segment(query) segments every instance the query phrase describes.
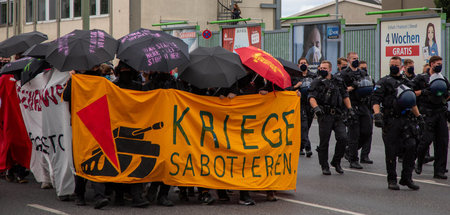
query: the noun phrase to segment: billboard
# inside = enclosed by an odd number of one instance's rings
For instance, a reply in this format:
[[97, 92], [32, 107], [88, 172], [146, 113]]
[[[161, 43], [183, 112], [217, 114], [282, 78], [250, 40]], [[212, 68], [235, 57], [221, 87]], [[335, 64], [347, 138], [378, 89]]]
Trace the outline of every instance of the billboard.
[[440, 16], [435, 18], [426, 18], [406, 20], [386, 21], [381, 21], [380, 33], [380, 50], [381, 58], [380, 62], [381, 78], [389, 73], [389, 61], [392, 56], [398, 56], [402, 58], [402, 61], [407, 58], [414, 60], [416, 71], [421, 71], [424, 64], [428, 63], [430, 56], [442, 55], [441, 20]]
[[232, 51], [235, 49], [243, 47], [252, 46], [259, 48], [261, 48], [261, 26], [259, 25], [257, 26], [246, 27], [228, 28], [223, 28], [222, 31], [222, 47], [230, 51]]
[[198, 47], [198, 42], [197, 31], [195, 28], [191, 28], [189, 29], [178, 29], [164, 30], [165, 32], [182, 40], [187, 44], [188, 44], [189, 50], [190, 53]]
[[336, 63], [340, 53], [341, 39], [341, 28], [340, 23], [334, 22], [333, 23], [313, 24], [302, 24], [294, 26], [293, 34], [294, 46], [293, 48], [294, 62], [297, 62], [299, 58], [304, 57], [306, 58], [309, 64], [309, 68], [312, 72], [316, 72], [319, 65], [322, 60], [329, 60], [333, 65], [333, 74], [337, 72], [337, 67]]

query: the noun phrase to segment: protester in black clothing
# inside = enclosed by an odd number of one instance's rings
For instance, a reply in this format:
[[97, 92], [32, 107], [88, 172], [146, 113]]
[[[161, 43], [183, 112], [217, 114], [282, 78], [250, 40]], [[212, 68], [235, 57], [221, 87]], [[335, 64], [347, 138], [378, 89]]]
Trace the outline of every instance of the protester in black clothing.
[[396, 56], [391, 58], [389, 63], [390, 69], [390, 74], [384, 77], [377, 82], [375, 88], [372, 98], [374, 115], [375, 126], [382, 128], [382, 135], [385, 148], [386, 165], [387, 173], [388, 188], [392, 190], [400, 190], [399, 186], [397, 185], [396, 158], [402, 151], [403, 161], [403, 166], [401, 176], [400, 185], [408, 186], [411, 189], [418, 190], [419, 186], [415, 185], [412, 179], [412, 173], [414, 166], [416, 144], [416, 140], [418, 133], [417, 124], [422, 128], [425, 122], [419, 112], [415, 103], [415, 95], [411, 90], [412, 84], [400, 74], [401, 58]]
[[308, 90], [312, 81], [318, 76], [314, 73], [310, 72], [308, 69], [308, 64], [307, 59], [303, 57], [298, 60], [298, 65], [302, 73], [291, 75], [291, 82], [293, 87], [287, 90], [298, 90], [302, 93], [301, 98], [301, 144], [300, 155], [305, 155], [305, 153], [307, 157], [312, 157], [311, 144], [309, 138], [309, 130], [312, 124], [313, 119], [314, 115], [309, 104], [307, 100]]
[[[94, 208], [97, 209], [103, 208], [109, 204], [109, 200], [105, 197], [105, 184], [101, 183], [94, 182], [90, 181], [94, 189], [95, 197], [96, 202]], [[85, 198], [86, 185], [88, 180], [76, 175], [75, 176], [75, 193], [77, 197], [76, 202], [77, 205], [82, 206], [86, 205]], [[69, 102], [69, 108], [70, 112], [72, 94], [71, 89], [71, 85], [72, 79], [69, 79], [66, 85], [62, 96], [63, 100]], [[71, 71], [71, 74], [80, 73], [85, 75], [102, 76], [98, 66], [94, 66], [91, 70], [85, 71]]]
[[429, 61], [430, 69], [428, 73], [420, 74], [413, 79], [414, 89], [418, 98], [418, 104], [420, 112], [424, 115], [425, 122], [426, 122], [422, 137], [418, 147], [418, 156], [416, 169], [416, 173], [419, 174], [422, 172], [422, 164], [423, 166], [425, 155], [432, 141], [434, 144], [434, 154], [435, 158], [434, 165], [434, 178], [441, 179], [448, 179], [445, 174], [447, 162], [448, 142], [449, 135], [448, 132], [448, 125], [447, 123], [449, 112], [447, 108], [447, 103], [449, 99], [450, 92], [450, 86], [447, 78], [441, 74], [442, 68], [442, 58], [438, 56], [432, 56]]
[[348, 94], [342, 81], [331, 74], [332, 68], [331, 62], [327, 61], [322, 61], [318, 69], [318, 73], [319, 77], [313, 81], [309, 90], [308, 100], [314, 112], [318, 118], [320, 142], [317, 148], [319, 162], [321, 166], [323, 175], [331, 175], [329, 167], [328, 158], [329, 142], [332, 131], [334, 131], [336, 140], [335, 152], [331, 164], [339, 174], [343, 174], [344, 172], [340, 164], [341, 160], [344, 155], [345, 149], [347, 142], [347, 136], [345, 131], [345, 127], [343, 123], [342, 115], [348, 111], [350, 115], [354, 115]]

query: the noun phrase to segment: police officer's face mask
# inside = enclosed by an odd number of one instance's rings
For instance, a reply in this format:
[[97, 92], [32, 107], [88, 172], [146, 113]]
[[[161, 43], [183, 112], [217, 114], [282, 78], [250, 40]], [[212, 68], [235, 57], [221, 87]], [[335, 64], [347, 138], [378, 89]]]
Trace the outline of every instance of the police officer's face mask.
[[436, 73], [440, 73], [442, 69], [442, 65], [436, 65], [433, 69], [434, 72]]
[[394, 65], [393, 65], [391, 66], [390, 67], [390, 74], [393, 75], [397, 75], [400, 71], [399, 67], [398, 67]]
[[302, 71], [306, 71], [307, 69], [307, 65], [305, 64], [301, 64], [300, 67], [301, 72]]
[[347, 66], [343, 66], [342, 68], [341, 66], [341, 71], [345, 70], [346, 68], [347, 70]]
[[328, 73], [328, 71], [326, 70], [319, 70], [317, 71], [318, 75], [319, 75], [323, 78], [327, 77]]
[[354, 68], [358, 68], [360, 64], [359, 60], [354, 60], [352, 63], [352, 67]]
[[414, 67], [410, 67], [407, 69], [407, 73], [411, 74], [412, 76], [414, 73]]

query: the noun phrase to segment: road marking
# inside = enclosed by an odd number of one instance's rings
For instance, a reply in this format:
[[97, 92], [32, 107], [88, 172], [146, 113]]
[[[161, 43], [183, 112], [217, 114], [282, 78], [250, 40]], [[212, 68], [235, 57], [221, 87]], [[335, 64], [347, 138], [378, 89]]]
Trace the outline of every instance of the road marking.
[[[414, 182], [417, 182], [422, 183], [435, 185], [439, 186], [450, 187], [450, 185], [448, 184], [436, 182], [432, 180], [426, 180], [418, 179], [414, 179]], [[382, 174], [369, 172], [357, 170], [349, 169], [344, 168], [345, 171], [353, 172], [358, 173], [383, 177], [387, 177], [387, 175], [386, 174]], [[396, 177], [399, 178], [401, 177]]]
[[[313, 207], [327, 210], [341, 213], [345, 214], [356, 215], [364, 215], [364, 214], [356, 212], [340, 209], [322, 205], [311, 203], [291, 199], [277, 196], [276, 198], [280, 200], [281, 200], [297, 204]], [[267, 195], [265, 194], [259, 194], [257, 195], [263, 196]]]
[[28, 204], [27, 206], [35, 208], [46, 211], [52, 213], [62, 215], [70, 215], [66, 213], [58, 210], [47, 207], [37, 204]]

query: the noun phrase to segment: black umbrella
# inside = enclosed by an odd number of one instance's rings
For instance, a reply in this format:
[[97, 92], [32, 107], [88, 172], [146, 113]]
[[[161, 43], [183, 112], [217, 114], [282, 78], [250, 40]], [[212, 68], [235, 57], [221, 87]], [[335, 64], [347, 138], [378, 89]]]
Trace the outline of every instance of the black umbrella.
[[56, 68], [61, 71], [80, 70], [89, 70], [95, 66], [110, 60], [114, 59], [118, 44], [116, 40], [108, 34], [102, 30], [93, 29], [95, 30], [76, 30], [59, 38], [50, 44], [47, 49], [46, 61], [47, 61]]
[[0, 43], [0, 56], [3, 57], [9, 57], [15, 54], [17, 54], [25, 51], [35, 44], [38, 44], [48, 39], [47, 35], [40, 32], [34, 31], [33, 32], [25, 33], [18, 35], [12, 37]]
[[215, 87], [229, 87], [239, 79], [246, 75], [246, 71], [244, 68], [238, 55], [221, 47], [214, 47], [210, 48], [204, 47], [199, 47], [190, 53], [190, 59], [191, 61], [189, 65], [184, 71], [180, 72], [180, 79], [184, 80], [201, 89]]
[[9, 62], [11, 63], [6, 64], [2, 67], [0, 71], [0, 75], [9, 74], [14, 74], [14, 77], [18, 80], [22, 79], [21, 78], [21, 73], [26, 66], [34, 59], [30, 57], [26, 57], [15, 61]]
[[276, 58], [283, 66], [288, 73], [292, 76], [296, 76], [300, 74], [301, 72], [297, 65], [296, 64], [289, 61], [285, 60], [281, 58]]
[[[52, 42], [48, 42], [46, 43], [42, 43], [33, 45], [33, 46], [26, 50], [23, 54], [25, 56], [39, 58], [44, 59], [46, 56], [48, 47], [50, 46]], [[53, 42], [55, 42], [54, 40]]]
[[50, 64], [44, 60], [42, 59], [32, 58], [29, 63], [23, 68], [23, 72], [21, 74], [21, 84], [22, 86], [31, 80], [37, 75], [42, 72], [46, 70], [51, 68]]
[[116, 57], [123, 61], [130, 66], [139, 71], [157, 71], [168, 72], [177, 67], [183, 67], [189, 63], [189, 58], [188, 45], [180, 39], [161, 31], [157, 31], [145, 29], [140, 29], [119, 39], [119, 45]]

